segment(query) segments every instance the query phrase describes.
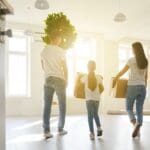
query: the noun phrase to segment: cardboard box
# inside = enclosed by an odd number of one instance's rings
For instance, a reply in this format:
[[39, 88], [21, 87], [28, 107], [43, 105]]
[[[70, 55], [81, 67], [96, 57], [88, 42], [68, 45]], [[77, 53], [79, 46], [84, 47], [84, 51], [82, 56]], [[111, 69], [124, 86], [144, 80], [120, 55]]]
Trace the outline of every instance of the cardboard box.
[[122, 79], [118, 79], [118, 80], [114, 88], [113, 87], [113, 79], [115, 78], [112, 78], [111, 87], [111, 96], [113, 96], [115, 98], [126, 98], [127, 89], [127, 85], [128, 81], [127, 79], [123, 79], [122, 77]]
[[85, 87], [83, 83], [81, 82], [81, 78], [86, 74], [81, 73], [77, 73], [76, 82], [75, 81], [74, 95], [76, 98], [85, 99]]

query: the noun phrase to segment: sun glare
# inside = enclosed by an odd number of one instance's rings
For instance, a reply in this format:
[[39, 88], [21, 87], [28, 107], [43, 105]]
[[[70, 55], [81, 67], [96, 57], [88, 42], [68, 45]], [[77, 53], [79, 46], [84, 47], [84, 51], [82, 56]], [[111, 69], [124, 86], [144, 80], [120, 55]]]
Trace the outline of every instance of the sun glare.
[[73, 95], [73, 91], [74, 83], [76, 76], [77, 72], [87, 73], [87, 64], [90, 59], [95, 60], [96, 58], [96, 42], [94, 38], [88, 37], [79, 37], [76, 42], [73, 48], [69, 50], [68, 49], [67, 55], [67, 59], [69, 71], [69, 83], [67, 93], [68, 91], [68, 95]]

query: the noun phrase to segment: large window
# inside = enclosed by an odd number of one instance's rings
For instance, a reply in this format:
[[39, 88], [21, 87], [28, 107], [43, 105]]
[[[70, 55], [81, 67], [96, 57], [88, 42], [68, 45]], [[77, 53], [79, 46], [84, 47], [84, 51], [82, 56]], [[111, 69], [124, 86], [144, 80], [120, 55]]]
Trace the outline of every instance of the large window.
[[86, 73], [87, 71], [87, 64], [90, 59], [95, 60], [96, 58], [96, 43], [95, 39], [87, 37], [79, 37], [76, 42], [75, 47], [69, 50], [68, 49], [67, 55], [67, 59], [69, 71], [69, 81], [68, 90], [68, 94], [71, 95], [73, 94], [73, 89], [75, 81], [75, 77], [78, 71], [79, 72]]
[[24, 97], [29, 96], [30, 92], [29, 94], [29, 58], [30, 40], [28, 36], [24, 35], [24, 32], [20, 31], [14, 31], [13, 33], [13, 37], [8, 39], [7, 56], [7, 92], [7, 96]]
[[[131, 47], [128, 45], [120, 44], [119, 47], [119, 71], [125, 66], [129, 58], [133, 56], [132, 53]], [[125, 75], [122, 77], [127, 78], [128, 78], [128, 73], [125, 73], [127, 74], [123, 74]]]

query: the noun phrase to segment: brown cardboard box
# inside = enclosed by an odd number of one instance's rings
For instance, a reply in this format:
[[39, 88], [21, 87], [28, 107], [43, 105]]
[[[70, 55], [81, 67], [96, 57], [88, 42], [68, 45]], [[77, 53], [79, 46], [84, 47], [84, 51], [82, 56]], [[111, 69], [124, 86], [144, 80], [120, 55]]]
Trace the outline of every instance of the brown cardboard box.
[[74, 95], [76, 98], [85, 99], [85, 89], [84, 85], [81, 81], [81, 78], [86, 74], [81, 73], [77, 73], [76, 82], [75, 81]]
[[127, 79], [123, 79], [122, 77], [122, 79], [118, 79], [118, 80], [114, 88], [113, 87], [113, 79], [112, 77], [111, 90], [111, 95], [115, 98], [126, 98], [127, 86], [128, 80]]

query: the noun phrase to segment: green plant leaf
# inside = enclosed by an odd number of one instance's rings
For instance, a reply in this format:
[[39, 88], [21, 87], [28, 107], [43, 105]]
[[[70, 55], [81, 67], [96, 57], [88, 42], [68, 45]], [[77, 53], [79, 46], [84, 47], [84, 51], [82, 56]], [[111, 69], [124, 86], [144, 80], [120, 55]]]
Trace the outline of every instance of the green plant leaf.
[[64, 49], [68, 49], [73, 46], [74, 41], [75, 42], [77, 34], [76, 31], [75, 27], [71, 24], [69, 19], [68, 19], [66, 15], [65, 15], [61, 12], [59, 13], [55, 13], [49, 14], [44, 22], [45, 22], [45, 28], [44, 30], [45, 34], [42, 38], [43, 42], [47, 45], [51, 40], [52, 35], [56, 33], [56, 32], [60, 32], [64, 40], [63, 41], [61, 45], [62, 48]]

